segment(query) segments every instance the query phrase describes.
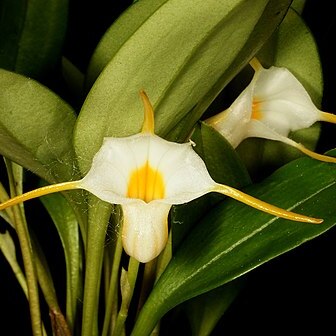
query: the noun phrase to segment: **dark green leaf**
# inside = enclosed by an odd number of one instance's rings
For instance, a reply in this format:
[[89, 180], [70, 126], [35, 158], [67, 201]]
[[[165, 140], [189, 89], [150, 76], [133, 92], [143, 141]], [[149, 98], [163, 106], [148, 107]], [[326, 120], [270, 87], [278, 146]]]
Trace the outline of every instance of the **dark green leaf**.
[[336, 201], [336, 172], [333, 164], [328, 164], [307, 158], [302, 158], [287, 164], [262, 183], [248, 187], [245, 192], [275, 205], [300, 213], [324, 219], [323, 224], [317, 225], [294, 222], [277, 218], [255, 210], [233, 200], [228, 199], [221, 203], [218, 207], [202, 220], [181, 246], [160, 278], [139, 316], [133, 335], [144, 335], [150, 332], [160, 318], [169, 310], [176, 305], [190, 298], [215, 288], [236, 278], [275, 257], [323, 233], [335, 225], [336, 218], [334, 210], [329, 206]]
[[45, 74], [49, 71], [53, 69], [60, 60], [61, 51], [66, 29], [68, 4], [68, 0], [48, 0], [50, 1], [39, 0], [21, 1], [3, 0], [0, 5], [0, 67], [8, 69], [35, 78]]
[[190, 322], [193, 335], [202, 336], [206, 336], [210, 335], [219, 320], [234, 300], [240, 291], [244, 282], [242, 277], [225, 285], [214, 289], [211, 291], [194, 298], [186, 302], [185, 306], [188, 318]]

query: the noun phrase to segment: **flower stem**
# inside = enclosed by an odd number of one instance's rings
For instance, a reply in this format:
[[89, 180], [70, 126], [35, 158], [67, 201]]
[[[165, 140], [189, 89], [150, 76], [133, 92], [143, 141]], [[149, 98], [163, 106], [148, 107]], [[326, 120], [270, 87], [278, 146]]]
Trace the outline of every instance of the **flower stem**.
[[154, 283], [155, 279], [156, 267], [157, 263], [157, 259], [153, 259], [153, 260], [145, 264], [144, 273], [143, 275], [141, 288], [139, 301], [138, 304], [138, 312], [140, 311], [143, 305], [146, 300], [149, 293]]
[[130, 303], [132, 299], [135, 286], [137, 278], [139, 266], [140, 262], [131, 257], [130, 257], [126, 279], [126, 283], [122, 289], [122, 300], [120, 309], [117, 318], [115, 327], [113, 332], [113, 336], [119, 336], [123, 334], [126, 319], [128, 315], [129, 307]]
[[[30, 239], [26, 221], [25, 219], [23, 207], [13, 207], [13, 213], [14, 223], [20, 246], [23, 262], [27, 282], [28, 290], [29, 305], [31, 320], [32, 332], [34, 336], [43, 336], [39, 299], [39, 296], [37, 279], [33, 252]], [[6, 165], [8, 173], [9, 183], [12, 196], [16, 194], [15, 179], [13, 169], [13, 165], [10, 161], [6, 161]]]
[[118, 282], [118, 277], [121, 258], [122, 252], [122, 241], [121, 234], [118, 234], [117, 244], [116, 245], [114, 254], [112, 267], [108, 293], [107, 297], [107, 301], [105, 309], [105, 313], [103, 327], [102, 336], [107, 336], [111, 320], [112, 312], [113, 305], [117, 288]]

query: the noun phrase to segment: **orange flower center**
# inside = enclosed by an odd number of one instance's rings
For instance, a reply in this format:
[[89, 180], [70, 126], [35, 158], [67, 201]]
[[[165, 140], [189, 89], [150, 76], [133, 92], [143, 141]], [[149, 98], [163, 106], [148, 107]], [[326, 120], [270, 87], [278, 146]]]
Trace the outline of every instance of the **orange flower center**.
[[160, 199], [164, 198], [165, 194], [165, 188], [164, 181], [162, 175], [159, 171], [155, 170], [151, 167], [147, 161], [143, 166], [135, 170], [131, 173], [128, 185], [127, 197], [132, 198], [142, 199], [147, 203], [151, 201], [156, 199]]
[[251, 119], [255, 119], [258, 120], [262, 119], [262, 113], [260, 109], [261, 102], [257, 101], [258, 100], [253, 100], [252, 107], [252, 112]]

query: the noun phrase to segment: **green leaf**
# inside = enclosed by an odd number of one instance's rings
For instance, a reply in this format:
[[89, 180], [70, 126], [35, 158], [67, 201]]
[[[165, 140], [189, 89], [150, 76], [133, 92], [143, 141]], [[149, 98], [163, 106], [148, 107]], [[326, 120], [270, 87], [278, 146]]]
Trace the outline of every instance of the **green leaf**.
[[233, 200], [226, 199], [198, 224], [181, 246], [164, 272], [161, 276], [139, 316], [132, 335], [148, 335], [156, 323], [165, 313], [178, 304], [190, 298], [215, 288], [240, 276], [273, 258], [323, 233], [335, 225], [335, 213], [330, 207], [336, 200], [336, 172], [333, 164], [328, 164], [307, 158], [302, 158], [285, 165], [262, 183], [248, 187], [244, 191], [258, 198], [286, 209], [300, 213], [324, 219], [323, 223], [318, 225], [299, 223], [277, 218], [255, 210]]
[[[68, 181], [80, 178], [75, 154], [72, 143], [72, 134], [76, 119], [76, 115], [71, 107], [54, 93], [34, 80], [12, 72], [0, 69], [0, 154], [6, 157], [51, 183]], [[67, 194], [72, 203], [81, 226], [83, 238], [85, 243], [86, 204], [83, 195], [79, 192], [73, 191]]]
[[11, 236], [7, 230], [5, 233], [1, 233], [0, 236], [0, 251], [1, 251], [11, 267], [15, 276], [21, 287], [26, 297], [28, 297], [28, 293], [27, 284], [25, 276], [17, 259], [16, 254], [16, 250], [14, 242]]
[[214, 289], [206, 293], [196, 297], [186, 302], [184, 306], [187, 313], [188, 318], [190, 322], [193, 335], [202, 336], [206, 336], [210, 335], [219, 320], [234, 300], [240, 291], [244, 282], [242, 277], [223, 286]]
[[47, 196], [42, 197], [41, 200], [51, 217], [56, 227], [61, 240], [64, 252], [66, 265], [66, 278], [67, 282], [66, 289], [66, 302], [67, 320], [73, 327], [78, 300], [82, 296], [81, 292], [82, 288], [81, 280], [82, 270], [82, 262], [81, 245], [79, 236], [78, 223], [76, 216], [66, 200], [61, 194], [52, 194]]
[[34, 80], [25, 77], [5, 70], [0, 70], [0, 153], [46, 180], [50, 182], [66, 181], [78, 176], [75, 155], [72, 145], [72, 133], [76, 118], [74, 112], [71, 107], [55, 94]]
[[65, 35], [67, 20], [68, 0], [49, 0], [51, 1], [37, 0], [26, 1], [20, 0], [16, 1], [8, 0], [3, 0], [0, 5], [0, 47], [1, 51], [0, 56], [0, 67], [36, 78], [45, 75], [56, 66], [60, 59], [61, 51]]
[[92, 86], [94, 82], [105, 67], [118, 51], [137, 30], [168, 0], [148, 0], [146, 1], [141, 1], [124, 12], [119, 20], [116, 20], [110, 27], [99, 42], [92, 56], [88, 67], [85, 81], [87, 90]]
[[[252, 3], [246, 0], [224, 1], [210, 0], [205, 2], [201, 0], [189, 1], [168, 0], [155, 2], [161, 4], [154, 12], [138, 2], [131, 7], [125, 16], [121, 16], [118, 23], [137, 28], [132, 22], [140, 16], [147, 19], [136, 29], [112, 56], [90, 91], [80, 113], [75, 132], [75, 145], [82, 171], [86, 172], [90, 166], [92, 158], [101, 145], [104, 136], [126, 136], [140, 131], [143, 118], [143, 110], [138, 94], [140, 89], [146, 90], [156, 110], [156, 132], [169, 139], [185, 140], [196, 122], [217, 95], [228, 82], [248, 61], [262, 45], [281, 21], [291, 1], [287, 0], [277, 1], [256, 0]], [[123, 37], [112, 36], [119, 41]]]

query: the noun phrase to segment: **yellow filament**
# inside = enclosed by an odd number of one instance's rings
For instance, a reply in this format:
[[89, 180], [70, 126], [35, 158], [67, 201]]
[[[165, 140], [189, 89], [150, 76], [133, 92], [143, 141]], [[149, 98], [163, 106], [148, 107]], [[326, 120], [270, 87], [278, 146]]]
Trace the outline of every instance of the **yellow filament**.
[[131, 174], [128, 185], [127, 197], [141, 199], [148, 203], [149, 202], [155, 199], [160, 199], [164, 198], [165, 194], [165, 187], [163, 178], [160, 172], [156, 171], [152, 169], [147, 161], [141, 168], [134, 170]]
[[235, 199], [257, 209], [270, 214], [283, 218], [295, 221], [315, 224], [319, 224], [323, 222], [323, 220], [309, 217], [304, 215], [294, 213], [280, 208], [260, 200], [255, 198], [240, 191], [231, 187], [223, 185], [217, 184], [213, 191], [220, 193]]
[[329, 122], [332, 123], [336, 123], [336, 115], [329, 113], [320, 111], [320, 120], [323, 121]]
[[316, 153], [308, 149], [302, 145], [300, 144], [296, 144], [295, 147], [305, 154], [313, 158], [321, 161], [326, 162], [336, 163], [336, 158], [334, 157], [324, 155]]
[[144, 122], [142, 128], [142, 133], [149, 133], [154, 134], [154, 111], [151, 103], [146, 93], [143, 90], [139, 92], [142, 99], [144, 107]]
[[78, 181], [69, 181], [71, 182], [66, 182], [53, 185], [45, 186], [28, 192], [21, 195], [19, 195], [0, 204], [0, 210], [3, 210], [9, 207], [16, 205], [25, 201], [28, 200], [49, 194], [57, 192], [69, 190], [78, 188], [80, 186], [79, 185]]

